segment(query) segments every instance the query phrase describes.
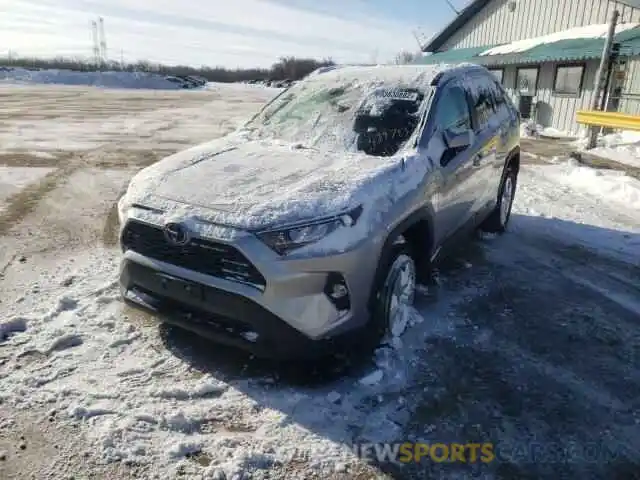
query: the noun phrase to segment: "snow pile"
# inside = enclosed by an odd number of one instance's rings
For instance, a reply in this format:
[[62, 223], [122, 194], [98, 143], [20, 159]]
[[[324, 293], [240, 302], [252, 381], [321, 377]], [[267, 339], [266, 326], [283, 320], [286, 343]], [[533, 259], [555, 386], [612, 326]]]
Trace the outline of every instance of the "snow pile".
[[569, 131], [561, 131], [552, 127], [544, 127], [540, 124], [536, 124], [532, 119], [521, 123], [520, 128], [520, 136], [523, 138], [535, 138], [542, 137], [554, 139], [574, 139], [582, 135], [582, 132], [577, 134]]
[[610, 204], [616, 204], [622, 208], [640, 211], [640, 181], [620, 171], [595, 169], [579, 165], [573, 161], [568, 161], [563, 164], [547, 167], [545, 173], [560, 185], [564, 185], [579, 192], [585, 193]]
[[181, 85], [170, 81], [161, 75], [143, 72], [119, 72], [115, 71], [97, 72], [80, 72], [65, 70], [39, 70], [33, 71], [21, 68], [0, 71], [0, 82], [5, 82], [25, 84], [49, 84], [104, 87], [111, 88], [149, 89], [172, 90], [181, 89]]
[[545, 127], [539, 130], [539, 136], [543, 137], [555, 139], [574, 139], [577, 135], [569, 131], [562, 131], [552, 127]]
[[543, 129], [542, 125], [537, 124], [532, 120], [521, 123], [520, 128], [520, 136], [523, 138], [536, 138]]
[[[596, 148], [589, 150], [589, 153], [627, 165], [640, 168], [640, 132], [630, 131], [622, 131], [598, 137]], [[588, 140], [586, 137], [573, 143], [579, 148], [586, 149]]]
[[[492, 55], [499, 55], [512, 53], [523, 52], [544, 44], [548, 44], [558, 42], [563, 40], [605, 38], [609, 28], [609, 24], [597, 24], [578, 27], [537, 37], [516, 41], [489, 49], [480, 53], [481, 56]], [[640, 23], [622, 23], [617, 25], [616, 30], [616, 34], [640, 26]]]
[[[633, 265], [637, 263], [640, 246], [640, 224], [637, 213], [638, 194], [640, 194], [640, 182], [624, 175], [609, 171], [597, 170], [579, 165], [566, 160], [563, 164], [524, 166], [519, 174], [518, 189], [513, 208], [515, 216], [510, 226], [512, 233], [528, 238], [538, 235], [556, 239], [566, 245], [584, 246], [620, 259]], [[536, 217], [550, 219], [542, 223], [529, 220]]]

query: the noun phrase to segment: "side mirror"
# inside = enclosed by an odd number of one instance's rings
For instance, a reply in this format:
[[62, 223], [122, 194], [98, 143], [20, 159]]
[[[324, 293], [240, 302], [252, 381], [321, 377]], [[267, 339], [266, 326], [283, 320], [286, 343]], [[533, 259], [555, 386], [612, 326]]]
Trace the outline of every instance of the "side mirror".
[[459, 133], [448, 130], [444, 131], [444, 140], [447, 148], [452, 149], [461, 150], [470, 146], [472, 140], [470, 131], [466, 131], [463, 133]]

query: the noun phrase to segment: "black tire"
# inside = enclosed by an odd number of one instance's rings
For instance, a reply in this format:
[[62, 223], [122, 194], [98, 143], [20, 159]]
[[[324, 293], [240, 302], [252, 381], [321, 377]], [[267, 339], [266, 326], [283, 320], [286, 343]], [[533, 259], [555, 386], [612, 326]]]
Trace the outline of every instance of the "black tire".
[[[508, 165], [504, 172], [498, 195], [496, 207], [482, 224], [480, 228], [483, 232], [501, 234], [506, 231], [511, 214], [511, 210], [517, 187], [517, 171]], [[511, 183], [511, 194], [505, 199], [505, 188], [508, 188], [509, 183]], [[503, 210], [503, 201], [507, 199], [509, 203], [506, 210], [506, 216]]]
[[416, 270], [416, 263], [408, 244], [406, 243], [395, 243], [390, 248], [390, 252], [382, 257], [376, 278], [376, 283], [372, 292], [372, 296], [370, 300], [371, 309], [371, 321], [368, 327], [370, 330], [370, 343], [374, 348], [378, 346], [391, 327], [390, 323], [391, 293], [398, 278], [401, 273], [401, 267], [410, 261], [413, 269], [413, 283], [410, 301], [412, 304], [415, 294]]

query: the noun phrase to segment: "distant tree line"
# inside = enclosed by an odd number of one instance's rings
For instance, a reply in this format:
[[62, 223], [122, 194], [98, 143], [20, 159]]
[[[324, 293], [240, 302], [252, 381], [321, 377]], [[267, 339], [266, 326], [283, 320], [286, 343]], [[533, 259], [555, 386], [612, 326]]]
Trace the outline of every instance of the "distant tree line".
[[397, 54], [393, 62], [400, 65], [408, 64], [412, 64], [417, 62], [420, 58], [422, 56], [422, 52], [412, 52], [403, 50]]
[[210, 81], [227, 83], [254, 80], [299, 80], [318, 68], [336, 64], [330, 59], [317, 60], [307, 58], [283, 57], [269, 68], [242, 68], [230, 69], [223, 67], [195, 67], [183, 65], [172, 66], [143, 61], [132, 63], [123, 63], [111, 61], [99, 65], [84, 58], [70, 58], [60, 57], [48, 59], [9, 56], [11, 57], [0, 57], [0, 67], [20, 67], [30, 69], [56, 69], [77, 71], [81, 72], [108, 71], [148, 72], [166, 75], [193, 75], [203, 77]]

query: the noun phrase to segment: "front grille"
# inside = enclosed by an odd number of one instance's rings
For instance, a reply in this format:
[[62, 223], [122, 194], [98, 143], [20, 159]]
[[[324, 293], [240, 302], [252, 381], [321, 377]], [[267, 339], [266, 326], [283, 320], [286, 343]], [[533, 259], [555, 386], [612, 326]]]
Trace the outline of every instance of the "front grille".
[[254, 265], [237, 249], [229, 245], [199, 238], [192, 238], [185, 246], [176, 246], [167, 242], [163, 230], [159, 227], [154, 226], [135, 221], [129, 221], [123, 230], [121, 240], [123, 249], [133, 251], [145, 256], [174, 265], [205, 274], [262, 288], [266, 285], [266, 281]]

